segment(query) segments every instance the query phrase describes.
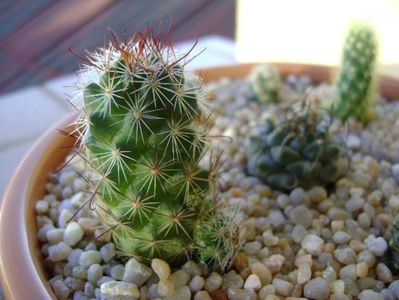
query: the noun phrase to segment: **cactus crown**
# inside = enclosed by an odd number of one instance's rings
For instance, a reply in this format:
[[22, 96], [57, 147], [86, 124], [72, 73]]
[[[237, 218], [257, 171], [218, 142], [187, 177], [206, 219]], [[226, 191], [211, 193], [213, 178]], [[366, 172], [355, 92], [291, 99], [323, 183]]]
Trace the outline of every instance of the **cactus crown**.
[[275, 103], [279, 102], [281, 83], [280, 75], [278, 71], [274, 66], [266, 64], [258, 65], [253, 68], [249, 77], [250, 81], [250, 99], [262, 103]]
[[327, 184], [335, 182], [345, 172], [347, 163], [343, 144], [333, 140], [329, 132], [330, 122], [326, 115], [312, 107], [306, 102], [302, 102], [300, 107], [287, 109], [283, 118], [277, 121], [267, 119], [257, 135], [252, 136], [246, 146], [247, 166], [247, 172], [251, 175], [256, 176], [271, 186], [284, 191], [290, 190], [297, 186], [308, 188], [316, 184]]
[[167, 45], [149, 29], [129, 40], [93, 53], [88, 58], [88, 64], [83, 67], [81, 74], [82, 97], [84, 104], [82, 117], [77, 121], [77, 128], [85, 158], [93, 169], [92, 190], [95, 195], [97, 212], [103, 220], [122, 255], [135, 257], [145, 261], [155, 257], [161, 257], [173, 265], [178, 265], [188, 257], [197, 257], [202, 262], [215, 269], [223, 269], [229, 264], [239, 245], [239, 229], [228, 214], [215, 208], [213, 193], [215, 189], [215, 167], [204, 168], [201, 164], [208, 152], [207, 136], [210, 126], [209, 114], [205, 114], [201, 104], [202, 98], [201, 81], [195, 76], [189, 77], [184, 71], [183, 56], [178, 57], [171, 46]]
[[345, 40], [340, 71], [336, 84], [336, 96], [332, 106], [332, 112], [342, 120], [345, 121], [351, 117], [355, 118], [361, 122], [366, 123], [373, 119], [374, 115], [374, 107], [373, 103], [376, 97], [375, 80], [376, 75], [375, 71], [378, 47], [376, 34], [373, 28], [367, 22], [357, 21], [350, 26]]

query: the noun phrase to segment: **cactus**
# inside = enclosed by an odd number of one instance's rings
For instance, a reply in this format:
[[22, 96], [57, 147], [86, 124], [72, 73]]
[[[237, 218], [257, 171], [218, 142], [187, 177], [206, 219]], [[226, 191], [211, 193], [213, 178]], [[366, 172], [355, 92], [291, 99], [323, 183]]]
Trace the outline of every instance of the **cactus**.
[[344, 122], [349, 118], [352, 117], [363, 123], [371, 121], [374, 117], [374, 101], [376, 98], [375, 78], [376, 76], [375, 71], [377, 55], [377, 39], [375, 31], [368, 23], [359, 21], [351, 25], [344, 43], [341, 66], [337, 81], [335, 82], [336, 92], [332, 106], [332, 112]]
[[399, 270], [399, 218], [396, 218], [391, 225], [388, 231], [389, 246], [393, 263], [394, 267], [398, 270]]
[[210, 119], [203, 109], [201, 103], [203, 97], [200, 80], [194, 76], [190, 77], [185, 73], [183, 61], [186, 55], [177, 56], [171, 46], [167, 45], [148, 29], [126, 42], [100, 50], [90, 55], [80, 75], [84, 106], [82, 116], [76, 123], [83, 155], [93, 170], [92, 189], [96, 210], [106, 226], [121, 255], [134, 257], [146, 262], [157, 257], [167, 260], [171, 265], [179, 265], [189, 258], [196, 258], [210, 268], [219, 270], [227, 267], [238, 250], [241, 236], [237, 225], [228, 213], [216, 208], [215, 198], [216, 170], [213, 163], [208, 169], [203, 166], [204, 157], [210, 157], [207, 142]]
[[334, 141], [329, 132], [330, 123], [327, 117], [304, 101], [298, 109], [287, 110], [283, 119], [277, 122], [269, 119], [263, 124], [258, 135], [252, 135], [246, 145], [247, 169], [247, 174], [258, 177], [267, 184], [275, 188], [285, 191], [291, 190], [297, 186], [308, 188], [316, 184], [329, 184], [335, 182], [347, 170], [347, 162], [344, 146], [338, 141]]
[[281, 81], [280, 76], [278, 71], [275, 67], [271, 65], [264, 64], [262, 65], [258, 65], [252, 69], [250, 76], [250, 84], [251, 82], [250, 91], [250, 99], [257, 101], [261, 103], [276, 103], [279, 101], [281, 85]]

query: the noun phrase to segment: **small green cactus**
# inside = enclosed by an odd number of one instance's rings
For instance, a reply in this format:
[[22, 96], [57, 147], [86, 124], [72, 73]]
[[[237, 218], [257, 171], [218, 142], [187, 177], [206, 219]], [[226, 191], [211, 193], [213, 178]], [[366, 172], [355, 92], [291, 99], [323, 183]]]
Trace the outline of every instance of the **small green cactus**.
[[281, 83], [280, 75], [278, 71], [274, 66], [266, 64], [258, 65], [252, 69], [251, 73], [249, 77], [250, 81], [250, 99], [262, 103], [278, 103], [280, 95]]
[[184, 72], [183, 56], [178, 57], [171, 46], [165, 45], [160, 38], [154, 36], [151, 30], [147, 30], [129, 41], [92, 53], [81, 73], [84, 106], [83, 115], [77, 123], [84, 157], [93, 169], [92, 188], [94, 195], [96, 210], [107, 227], [114, 242], [122, 255], [135, 257], [147, 262], [156, 257], [167, 260], [171, 265], [179, 265], [188, 258], [196, 258], [212, 269], [223, 269], [228, 266], [240, 246], [241, 236], [238, 226], [227, 212], [216, 209], [215, 196], [215, 167], [204, 168], [201, 164], [208, 152], [207, 139], [210, 124], [208, 115], [203, 111], [201, 103], [203, 96], [200, 80], [194, 76], [190, 77]]
[[375, 31], [370, 24], [361, 21], [357, 21], [350, 26], [347, 36], [345, 40], [340, 71], [338, 78], [335, 84], [336, 90], [336, 95], [332, 105], [332, 112], [344, 122], [349, 118], [352, 117], [363, 123], [367, 123], [375, 117], [374, 106], [374, 102], [376, 98], [376, 73], [375, 73], [377, 54], [377, 39]]
[[391, 225], [388, 232], [389, 238], [389, 246], [391, 253], [394, 267], [398, 270], [399, 270], [399, 218], [396, 218], [396, 219]]
[[287, 110], [284, 118], [277, 122], [269, 119], [263, 124], [258, 135], [251, 136], [246, 146], [247, 168], [247, 174], [258, 177], [267, 184], [280, 190], [287, 191], [299, 186], [307, 188], [317, 184], [329, 184], [335, 182], [347, 170], [347, 161], [344, 146], [338, 141], [334, 141], [329, 132], [330, 124], [329, 120], [320, 112], [303, 101], [298, 110]]

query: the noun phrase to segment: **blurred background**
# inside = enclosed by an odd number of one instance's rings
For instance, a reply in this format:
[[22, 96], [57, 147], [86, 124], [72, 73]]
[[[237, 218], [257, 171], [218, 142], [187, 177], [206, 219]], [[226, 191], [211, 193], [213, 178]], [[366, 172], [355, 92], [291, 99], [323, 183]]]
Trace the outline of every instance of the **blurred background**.
[[130, 34], [137, 29], [144, 29], [148, 23], [160, 34], [166, 34], [171, 21], [170, 31], [174, 42], [179, 42], [213, 34], [219, 35], [233, 39], [235, 34], [235, 22], [236, 0], [62, 0], [0, 0], [0, 70], [0, 93], [8, 92], [22, 87], [41, 83], [49, 79], [68, 73], [76, 71], [78, 67], [78, 59], [67, 50], [71, 48], [78, 54], [84, 55], [84, 49], [89, 48], [93, 49], [103, 45], [105, 39], [110, 39], [111, 35], [108, 28], [112, 28], [118, 34], [122, 35], [125, 30]]

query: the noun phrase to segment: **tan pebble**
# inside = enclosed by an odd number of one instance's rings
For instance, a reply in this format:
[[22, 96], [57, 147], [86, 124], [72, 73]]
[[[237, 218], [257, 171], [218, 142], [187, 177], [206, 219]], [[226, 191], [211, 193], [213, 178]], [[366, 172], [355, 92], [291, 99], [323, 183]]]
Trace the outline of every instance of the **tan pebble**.
[[241, 252], [237, 254], [233, 262], [233, 266], [236, 270], [240, 271], [247, 267], [248, 267], [248, 258], [246, 254], [242, 252]]
[[287, 239], [285, 238], [281, 238], [280, 240], [279, 238], [278, 245], [277, 243], [278, 248], [283, 249], [287, 248], [289, 245], [289, 243]]
[[379, 176], [380, 172], [380, 168], [378, 163], [375, 159], [371, 159], [368, 164], [367, 167], [368, 172], [372, 177], [377, 178]]
[[279, 296], [275, 295], [269, 295], [264, 299], [267, 300], [281, 300], [281, 298]]
[[327, 199], [327, 193], [325, 189], [323, 187], [319, 186], [315, 186], [313, 187], [307, 191], [307, 193], [311, 201], [317, 203], [321, 202]]
[[295, 259], [295, 265], [296, 267], [300, 267], [302, 265], [311, 266], [312, 264], [312, 256], [309, 254], [304, 254], [306, 255], [297, 256]]
[[194, 296], [194, 300], [212, 300], [212, 299], [208, 292], [206, 291], [198, 291]]
[[[294, 288], [291, 293], [291, 296], [294, 297], [298, 297], [302, 296], [303, 288], [303, 286], [298, 284], [297, 283], [294, 287]], [[299, 299], [303, 299], [305, 298], [301, 298]]]
[[171, 270], [167, 262], [157, 258], [154, 258], [151, 263], [151, 267], [161, 280], [165, 280], [168, 279], [169, 275], [171, 274]]
[[355, 240], [351, 240], [349, 243], [349, 247], [357, 253], [358, 253], [367, 249], [367, 246], [363, 243], [361, 241]]
[[307, 298], [299, 297], [286, 297], [285, 300], [307, 300]]
[[275, 236], [274, 235], [271, 230], [267, 230], [263, 232], [262, 236], [263, 240], [263, 244], [266, 246], [274, 246], [278, 244], [279, 240], [279, 238]]
[[239, 273], [241, 277], [245, 280], [251, 273], [251, 271], [249, 267], [245, 267], [247, 268], [242, 269]]
[[230, 196], [233, 197], [241, 197], [242, 193], [242, 190], [241, 189], [236, 187], [232, 187], [229, 191]]
[[376, 267], [376, 271], [377, 277], [378, 279], [385, 283], [389, 283], [392, 282], [393, 278], [392, 273], [388, 267], [383, 263], [378, 263]]
[[365, 251], [360, 252], [357, 257], [357, 262], [365, 262], [368, 264], [369, 268], [373, 267], [375, 265], [376, 259], [374, 254], [368, 250], [363, 250]]
[[279, 254], [274, 254], [276, 255], [272, 255], [268, 258], [264, 260], [263, 261], [263, 262], [273, 274], [274, 274], [278, 273], [281, 269], [285, 261], [285, 257]]
[[264, 299], [268, 296], [270, 295], [274, 295], [275, 293], [275, 289], [273, 285], [269, 284], [261, 288], [262, 289], [258, 292], [259, 296], [260, 299]]
[[368, 264], [365, 262], [361, 262], [356, 265], [356, 273], [359, 278], [363, 278], [367, 277], [368, 271]]
[[330, 208], [334, 206], [334, 202], [328, 199], [327, 200], [320, 202], [317, 206], [317, 210], [321, 213], [326, 213]]
[[331, 294], [329, 300], [350, 300], [353, 298], [348, 296], [343, 293], [333, 293], [335, 294]]
[[333, 232], [342, 231], [345, 229], [345, 224], [343, 220], [332, 220], [331, 223], [331, 229]]
[[160, 280], [158, 284], [158, 290], [157, 288], [158, 293], [161, 297], [165, 297], [172, 296], [174, 293], [175, 289], [173, 283], [167, 280]]
[[262, 197], [271, 197], [272, 195], [272, 191], [270, 187], [265, 185], [261, 185], [263, 186], [257, 186], [256, 188], [258, 192], [258, 194]]
[[305, 265], [301, 265], [298, 269], [297, 278], [297, 283], [300, 284], [307, 283], [305, 282], [309, 281], [312, 275], [312, 272], [310, 266]]
[[266, 247], [263, 248], [256, 253], [257, 258], [261, 260], [262, 260], [268, 257], [270, 253], [268, 248]]
[[270, 283], [272, 279], [272, 275], [270, 270], [262, 263], [261, 262], [258, 262], [251, 264], [251, 272], [259, 277], [260, 280], [263, 286]]
[[329, 242], [327, 242], [324, 246], [324, 251], [327, 253], [333, 253], [335, 250], [335, 245], [333, 243]]
[[339, 279], [334, 281], [330, 284], [330, 288], [333, 293], [344, 293], [345, 291], [345, 282], [343, 280]]

